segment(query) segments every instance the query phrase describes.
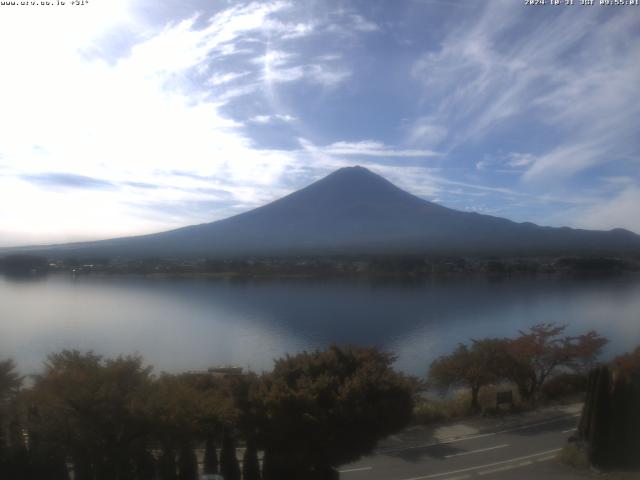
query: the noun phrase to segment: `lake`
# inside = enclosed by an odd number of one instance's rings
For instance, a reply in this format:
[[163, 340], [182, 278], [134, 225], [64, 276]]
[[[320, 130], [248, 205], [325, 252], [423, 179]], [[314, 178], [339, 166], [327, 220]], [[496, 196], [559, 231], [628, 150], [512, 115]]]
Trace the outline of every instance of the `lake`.
[[271, 367], [274, 358], [308, 349], [320, 348], [335, 343], [380, 346], [397, 354], [397, 368], [412, 374], [424, 375], [432, 359], [473, 338], [516, 335], [518, 331], [536, 323], [553, 321], [569, 325], [568, 333], [581, 333], [594, 328], [611, 340], [605, 351], [606, 358], [640, 345], [640, 276], [630, 276], [584, 279], [549, 277], [438, 279], [411, 282], [371, 280], [287, 279], [252, 280], [248, 279], [164, 278], [88, 275], [76, 279], [60, 273], [37, 280], [19, 281], [0, 277], [0, 358], [13, 357], [24, 373], [37, 372], [48, 353], [65, 348], [90, 350], [107, 355], [139, 353], [158, 370], [175, 371], [201, 369], [220, 364], [233, 364], [260, 371]]

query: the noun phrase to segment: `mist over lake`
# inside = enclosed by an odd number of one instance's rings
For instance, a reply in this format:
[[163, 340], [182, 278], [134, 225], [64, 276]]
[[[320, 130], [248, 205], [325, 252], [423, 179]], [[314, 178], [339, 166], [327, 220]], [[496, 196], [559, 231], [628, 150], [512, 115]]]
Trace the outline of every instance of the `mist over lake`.
[[568, 333], [580, 333], [594, 328], [611, 340], [604, 353], [605, 357], [628, 350], [640, 343], [640, 279], [637, 275], [582, 279], [546, 277], [443, 279], [407, 282], [383, 280], [154, 278], [138, 276], [85, 276], [75, 279], [66, 275], [51, 275], [40, 280], [20, 281], [0, 277], [0, 351], [3, 357], [13, 356], [25, 374], [38, 370], [48, 353], [65, 348], [92, 350], [105, 355], [139, 353], [158, 370], [176, 371], [205, 368], [220, 364], [233, 364], [259, 371], [270, 367], [274, 358], [306, 349], [321, 348], [333, 343], [382, 346], [398, 355], [397, 368], [412, 374], [423, 375], [433, 357], [449, 352], [456, 343], [489, 336], [511, 336], [534, 323], [553, 321], [569, 325]]

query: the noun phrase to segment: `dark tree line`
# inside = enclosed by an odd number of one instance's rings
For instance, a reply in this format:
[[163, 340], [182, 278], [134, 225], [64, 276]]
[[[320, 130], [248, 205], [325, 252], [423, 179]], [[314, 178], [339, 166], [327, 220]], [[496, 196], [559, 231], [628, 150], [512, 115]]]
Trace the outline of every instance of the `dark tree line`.
[[23, 276], [38, 275], [46, 273], [48, 269], [48, 262], [45, 257], [23, 254], [13, 254], [0, 258], [0, 271], [11, 276]]
[[[375, 349], [348, 347], [332, 347], [327, 350], [288, 356], [277, 361], [272, 371], [261, 375], [252, 374], [218, 377], [206, 373], [166, 374], [157, 375], [136, 356], [105, 358], [90, 352], [64, 351], [50, 355], [41, 371], [25, 386], [12, 361], [0, 362], [0, 478], [68, 480], [72, 471], [75, 480], [197, 480], [199, 470], [197, 454], [201, 456], [201, 473], [220, 473], [226, 480], [315, 479], [337, 478], [336, 467], [370, 452], [378, 440], [405, 426], [411, 419], [415, 381], [392, 370], [393, 356]], [[237, 446], [245, 450], [239, 462]]]

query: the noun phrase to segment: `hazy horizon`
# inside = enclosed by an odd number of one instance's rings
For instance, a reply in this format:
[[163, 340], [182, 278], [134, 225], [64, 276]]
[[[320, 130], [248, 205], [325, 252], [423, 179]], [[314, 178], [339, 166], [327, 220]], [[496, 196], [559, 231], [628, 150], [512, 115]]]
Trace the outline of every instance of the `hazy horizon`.
[[0, 143], [0, 246], [39, 245], [147, 234], [217, 220], [258, 207], [307, 185], [338, 168], [358, 164], [380, 174], [408, 192], [448, 207], [544, 225], [608, 230], [619, 226], [640, 233], [640, 171], [638, 161], [640, 105], [635, 87], [640, 79], [640, 52], [632, 47], [640, 38], [638, 9], [582, 6], [534, 8], [499, 0], [476, 4], [461, 1], [345, 2], [332, 1], [214, 2], [203, 1], [95, 0], [84, 6], [46, 7], [3, 6], [0, 18], [0, 92], [2, 139]]

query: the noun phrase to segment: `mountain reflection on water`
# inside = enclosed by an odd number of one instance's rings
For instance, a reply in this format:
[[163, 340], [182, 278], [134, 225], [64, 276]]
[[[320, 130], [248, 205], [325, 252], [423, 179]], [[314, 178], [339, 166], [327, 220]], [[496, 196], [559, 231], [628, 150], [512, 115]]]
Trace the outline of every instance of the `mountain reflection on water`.
[[201, 369], [216, 364], [235, 364], [257, 370], [269, 368], [274, 358], [305, 349], [320, 348], [332, 343], [347, 343], [379, 346], [393, 351], [398, 356], [397, 367], [412, 374], [423, 375], [433, 358], [450, 350], [456, 343], [491, 336], [510, 336], [535, 323], [553, 321], [569, 325], [569, 333], [595, 329], [611, 339], [606, 356], [628, 350], [640, 343], [640, 278], [636, 276], [581, 279], [550, 277], [439, 279], [408, 281], [389, 280], [281, 279], [149, 278], [133, 276], [89, 276], [73, 279], [65, 275], [53, 275], [33, 281], [0, 279], [0, 357], [13, 356], [26, 373], [38, 369], [47, 353], [64, 348], [90, 349], [106, 355], [139, 353], [159, 370]]

